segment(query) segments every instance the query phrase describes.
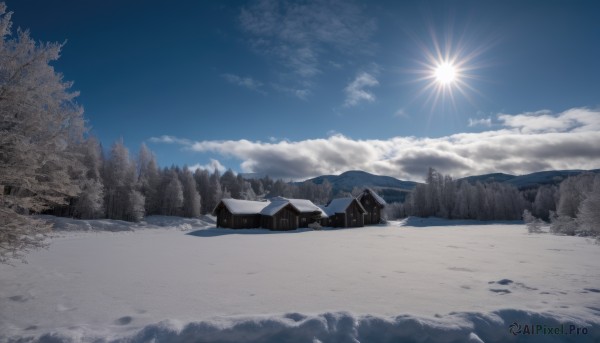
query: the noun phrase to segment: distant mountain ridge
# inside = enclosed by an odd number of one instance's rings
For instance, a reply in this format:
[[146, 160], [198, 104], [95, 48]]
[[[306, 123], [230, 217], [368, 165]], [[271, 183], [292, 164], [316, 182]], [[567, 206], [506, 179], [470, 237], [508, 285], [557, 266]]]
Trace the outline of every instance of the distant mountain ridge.
[[374, 189], [388, 202], [393, 202], [404, 201], [406, 196], [415, 186], [418, 182], [400, 180], [390, 176], [383, 176], [371, 174], [363, 171], [355, 170], [351, 170], [338, 175], [325, 175], [306, 180], [305, 182], [312, 182], [316, 184], [322, 184], [326, 179], [332, 186], [333, 195], [339, 194], [344, 192], [349, 193], [356, 187], [362, 188], [369, 187]]
[[[303, 182], [312, 182], [316, 184], [322, 184], [326, 179], [332, 186], [333, 194], [349, 193], [356, 187], [360, 188], [367, 187], [373, 188], [388, 202], [404, 201], [406, 195], [414, 189], [418, 182], [400, 180], [390, 176], [377, 175], [362, 171], [356, 170], [351, 170], [338, 175], [324, 175], [309, 179]], [[585, 172], [600, 173], [600, 169], [595, 169], [591, 170], [568, 170], [546, 171], [536, 172], [523, 175], [514, 175], [502, 173], [494, 173], [464, 177], [456, 180], [464, 180], [473, 183], [479, 182], [488, 183], [494, 182], [511, 184], [521, 190], [527, 189], [536, 188], [542, 185], [557, 185], [568, 177], [578, 175]]]
[[578, 175], [585, 172], [596, 173], [600, 173], [600, 169], [595, 169], [593, 170], [566, 170], [546, 171], [536, 172], [518, 176], [501, 173], [494, 173], [467, 177], [459, 179], [473, 183], [478, 182], [487, 183], [494, 182], [511, 184], [521, 190], [531, 188], [536, 188], [542, 185], [557, 185], [568, 177]]

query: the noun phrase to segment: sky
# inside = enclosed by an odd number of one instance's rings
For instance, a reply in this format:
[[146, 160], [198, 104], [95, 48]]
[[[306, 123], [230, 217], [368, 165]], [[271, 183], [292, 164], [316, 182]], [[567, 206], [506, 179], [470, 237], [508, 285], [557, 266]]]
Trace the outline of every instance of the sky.
[[405, 180], [422, 181], [428, 166], [455, 177], [496, 172], [522, 174], [546, 169], [600, 169], [600, 5], [598, 1], [243, 1], [5, 0], [13, 16], [13, 28], [28, 28], [33, 38], [43, 42], [65, 42], [60, 59], [53, 64], [80, 94], [77, 101], [84, 107], [91, 134], [98, 136], [106, 150], [121, 137], [134, 156], [142, 143], [154, 151], [160, 166], [175, 165], [267, 174], [273, 177], [295, 180], [358, 169]]

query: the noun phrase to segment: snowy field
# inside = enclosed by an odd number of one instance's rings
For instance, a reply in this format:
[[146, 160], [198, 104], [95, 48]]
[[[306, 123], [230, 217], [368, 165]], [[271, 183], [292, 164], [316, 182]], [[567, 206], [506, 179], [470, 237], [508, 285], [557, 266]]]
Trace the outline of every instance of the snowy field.
[[[142, 224], [108, 221], [77, 222], [61, 219], [49, 249], [35, 252], [28, 256], [28, 264], [0, 265], [0, 341], [85, 342], [123, 341], [128, 342], [561, 342], [600, 342], [600, 247], [590, 239], [528, 233], [523, 225], [511, 223], [485, 225], [481, 223], [412, 219], [383, 226], [349, 229], [279, 233], [262, 230], [241, 230], [215, 229], [209, 218], [198, 220], [152, 217]], [[534, 335], [525, 335], [528, 325], [544, 327]], [[580, 335], [564, 334], [574, 328], [580, 329]], [[514, 336], [508, 329], [512, 324], [515, 332], [521, 326], [521, 332]], [[562, 326], [562, 334], [548, 331]]]

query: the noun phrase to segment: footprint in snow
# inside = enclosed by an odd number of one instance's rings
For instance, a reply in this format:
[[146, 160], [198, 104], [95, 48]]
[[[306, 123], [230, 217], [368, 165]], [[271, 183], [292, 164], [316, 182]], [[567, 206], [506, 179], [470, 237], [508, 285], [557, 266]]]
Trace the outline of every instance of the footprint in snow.
[[490, 291], [495, 293], [502, 294], [502, 295], [511, 293], [511, 291], [506, 289], [490, 289]]
[[126, 325], [130, 324], [133, 320], [134, 319], [130, 316], [124, 316], [122, 317], [121, 317], [116, 320], [115, 319], [115, 324], [120, 325]]
[[16, 302], [25, 302], [29, 300], [29, 298], [25, 296], [21, 295], [14, 295], [16, 296], [11, 296], [7, 298], [9, 299]]

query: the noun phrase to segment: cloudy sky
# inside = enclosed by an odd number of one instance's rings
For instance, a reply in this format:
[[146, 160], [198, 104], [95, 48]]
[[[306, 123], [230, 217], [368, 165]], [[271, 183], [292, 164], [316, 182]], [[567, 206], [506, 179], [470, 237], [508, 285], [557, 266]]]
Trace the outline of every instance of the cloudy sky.
[[29, 28], [35, 40], [66, 42], [56, 68], [74, 83], [93, 133], [108, 147], [121, 136], [133, 152], [144, 142], [156, 153], [160, 165], [209, 166], [297, 179], [355, 169], [419, 181], [429, 166], [456, 177], [493, 172], [518, 174], [551, 169], [600, 169], [600, 4], [596, 1], [385, 1], [154, 1], [6, 0], [9, 11], [13, 11], [14, 28]]

